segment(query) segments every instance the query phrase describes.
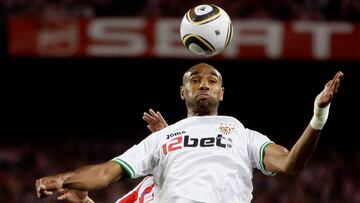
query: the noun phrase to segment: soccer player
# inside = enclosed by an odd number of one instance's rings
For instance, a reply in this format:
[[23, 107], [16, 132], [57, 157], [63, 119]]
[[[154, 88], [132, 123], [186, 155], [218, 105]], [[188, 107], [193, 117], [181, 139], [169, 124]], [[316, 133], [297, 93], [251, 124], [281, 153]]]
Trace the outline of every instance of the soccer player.
[[224, 89], [222, 85], [222, 77], [218, 70], [207, 64], [201, 63], [195, 65], [185, 72], [180, 92], [181, 99], [185, 101], [188, 114], [186, 118], [152, 134], [117, 157], [109, 161], [99, 164], [86, 166], [76, 170], [55, 175], [41, 178], [36, 181], [36, 188], [38, 197], [52, 195], [54, 191], [65, 188], [89, 191], [106, 187], [110, 183], [126, 178], [135, 178], [140, 176], [153, 175], [155, 186], [155, 202], [187, 203], [242, 202], [250, 202], [252, 198], [252, 173], [254, 168], [260, 169], [265, 175], [273, 175], [280, 173], [295, 174], [304, 168], [316, 147], [321, 131], [328, 117], [330, 104], [338, 90], [343, 74], [339, 72], [326, 84], [324, 89], [315, 99], [313, 116], [301, 136], [290, 150], [273, 142], [266, 136], [256, 131], [247, 128], [234, 117], [218, 115], [218, 107], [224, 96]]

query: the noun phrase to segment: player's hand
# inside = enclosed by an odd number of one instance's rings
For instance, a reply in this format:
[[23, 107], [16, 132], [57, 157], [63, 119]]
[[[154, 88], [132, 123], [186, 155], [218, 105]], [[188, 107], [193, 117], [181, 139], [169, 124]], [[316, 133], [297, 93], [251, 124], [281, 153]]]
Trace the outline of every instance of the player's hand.
[[57, 196], [57, 200], [65, 200], [71, 203], [83, 203], [87, 197], [88, 193], [87, 191], [82, 191], [70, 189], [60, 189], [59, 191], [62, 195], [58, 197]]
[[317, 105], [320, 107], [325, 107], [331, 103], [334, 96], [338, 91], [339, 85], [340, 87], [341, 80], [344, 74], [340, 71], [338, 71], [333, 78], [334, 79], [329, 80], [326, 85], [319, 98]]
[[151, 132], [155, 132], [160, 130], [168, 126], [168, 125], [162, 116], [160, 112], [156, 111], [158, 112], [153, 111], [153, 109], [149, 109], [149, 113], [145, 112], [144, 111], [143, 120], [146, 121], [148, 123], [147, 127]]
[[36, 180], [36, 187], [37, 197], [40, 198], [41, 198], [52, 195], [54, 191], [57, 191], [62, 188], [63, 183], [63, 179], [58, 176], [51, 176], [47, 177], [44, 177]]

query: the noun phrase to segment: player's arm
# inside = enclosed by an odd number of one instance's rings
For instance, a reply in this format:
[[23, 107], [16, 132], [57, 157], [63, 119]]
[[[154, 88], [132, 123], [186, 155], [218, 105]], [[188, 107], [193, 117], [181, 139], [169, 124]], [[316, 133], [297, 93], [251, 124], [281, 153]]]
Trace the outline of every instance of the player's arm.
[[[144, 111], [143, 120], [147, 123], [147, 127], [151, 132], [155, 132], [160, 130], [163, 128], [167, 127], [168, 125], [163, 117], [159, 111], [156, 112], [152, 110], [154, 109], [149, 109], [149, 113], [145, 112]], [[59, 191], [63, 194], [56, 199], [61, 200], [66, 200], [71, 203], [85, 203], [83, 202], [89, 203], [93, 202], [87, 195], [88, 191], [82, 191], [67, 189], [62, 189]]]
[[304, 168], [309, 160], [312, 154], [316, 147], [320, 134], [322, 128], [326, 122], [329, 110], [330, 104], [333, 98], [337, 92], [340, 85], [341, 80], [343, 76], [343, 72], [337, 72], [333, 79], [329, 81], [326, 85], [325, 89], [316, 97], [314, 104], [314, 114], [312, 119], [310, 123], [289, 152], [285, 147], [275, 144], [270, 144], [265, 148], [264, 162], [265, 166], [268, 171], [279, 172], [294, 174], [298, 172]]
[[78, 169], [74, 171], [63, 173], [57, 175], [45, 177], [36, 180], [36, 189], [38, 197], [42, 197], [52, 195], [53, 191], [57, 191], [61, 189], [61, 188], [74, 189], [82, 191], [86, 191], [103, 188], [107, 186], [110, 183], [118, 180], [127, 174], [120, 165], [112, 161], [109, 161], [104, 163], [93, 165], [86, 166]]

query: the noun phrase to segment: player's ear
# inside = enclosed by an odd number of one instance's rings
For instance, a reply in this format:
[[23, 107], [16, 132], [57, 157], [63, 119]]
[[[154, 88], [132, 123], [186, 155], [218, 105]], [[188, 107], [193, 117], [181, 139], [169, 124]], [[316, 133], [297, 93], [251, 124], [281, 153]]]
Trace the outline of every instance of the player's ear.
[[219, 97], [220, 101], [223, 101], [224, 93], [224, 87], [222, 87], [220, 92], [219, 95], [220, 93]]
[[185, 91], [184, 86], [180, 86], [180, 95], [182, 100], [186, 99], [185, 98]]

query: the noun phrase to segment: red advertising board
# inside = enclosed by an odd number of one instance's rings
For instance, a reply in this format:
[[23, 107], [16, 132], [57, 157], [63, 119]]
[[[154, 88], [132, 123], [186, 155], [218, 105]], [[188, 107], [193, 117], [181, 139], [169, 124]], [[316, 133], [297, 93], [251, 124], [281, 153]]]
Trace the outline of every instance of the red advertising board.
[[[9, 18], [8, 27], [8, 34], [9, 54], [13, 56], [88, 57], [161, 57], [185, 58], [194, 57], [182, 44], [180, 40], [179, 28], [181, 19], [173, 18], [148, 19], [144, 18], [100, 18], [80, 19], [74, 18], [52, 19], [44, 19], [24, 17]], [[303, 21], [284, 22], [267, 20], [249, 20], [233, 19], [234, 31], [233, 39], [227, 49], [217, 58], [234, 59], [294, 59], [317, 60], [360, 60], [360, 24], [345, 22], [325, 22]]]

